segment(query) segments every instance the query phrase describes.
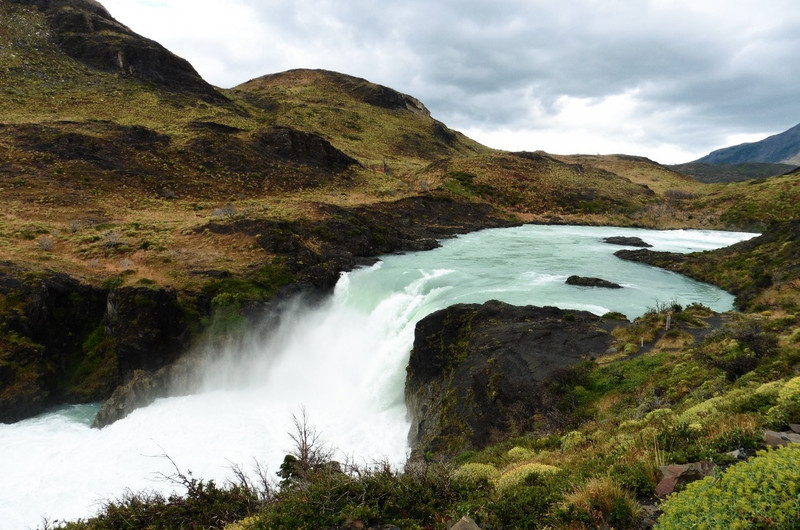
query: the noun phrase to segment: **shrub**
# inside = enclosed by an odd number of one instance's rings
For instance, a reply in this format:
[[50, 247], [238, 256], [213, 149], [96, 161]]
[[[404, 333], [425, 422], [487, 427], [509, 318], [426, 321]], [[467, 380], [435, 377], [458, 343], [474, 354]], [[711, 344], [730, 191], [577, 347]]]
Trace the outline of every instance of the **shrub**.
[[468, 485], [475, 484], [484, 481], [490, 482], [496, 480], [500, 475], [499, 471], [493, 466], [489, 464], [475, 463], [468, 463], [459, 467], [453, 474], [453, 480]]
[[789, 423], [795, 423], [800, 420], [800, 377], [796, 377], [786, 382], [779, 390], [777, 396], [777, 404], [767, 412], [767, 426], [773, 428], [780, 429], [784, 427]]
[[560, 499], [563, 486], [551, 480], [553, 473], [531, 473], [522, 481], [492, 502], [488, 508], [500, 528], [528, 529], [543, 528], [549, 528], [548, 514], [552, 506]]
[[498, 490], [502, 492], [520, 484], [525, 481], [530, 475], [539, 474], [551, 474], [559, 471], [559, 468], [550, 465], [537, 463], [530, 463], [515, 467], [506, 471], [495, 480], [495, 485]]
[[533, 457], [535, 453], [532, 451], [523, 447], [515, 446], [507, 452], [507, 455], [512, 461], [517, 462], [529, 459]]
[[609, 477], [591, 478], [586, 484], [577, 488], [571, 493], [565, 496], [563, 503], [557, 515], [560, 520], [566, 523], [577, 522], [594, 527], [634, 528], [638, 521], [639, 507], [630, 494], [624, 490]]
[[796, 377], [791, 379], [785, 383], [778, 393], [778, 404], [781, 405], [791, 403], [789, 402], [800, 400], [800, 377]]
[[732, 466], [718, 478], [709, 477], [688, 485], [682, 492], [673, 494], [662, 504], [663, 514], [656, 527], [664, 530], [694, 528], [800, 528], [800, 520], [797, 516], [800, 510], [800, 452], [797, 448], [784, 447], [773, 451], [762, 451], [748, 461]]
[[648, 497], [654, 494], [657, 483], [657, 466], [654, 458], [646, 460], [636, 460], [632, 462], [621, 462], [614, 465], [610, 468], [610, 475], [613, 480], [622, 487], [638, 496]]
[[173, 494], [168, 499], [157, 493], [126, 493], [122, 498], [104, 503], [100, 514], [90, 520], [71, 523], [58, 527], [67, 530], [91, 530], [125, 528], [184, 528], [189, 529], [212, 528], [222, 528], [228, 523], [236, 522], [253, 513], [259, 505], [259, 500], [254, 492], [246, 487], [238, 485], [219, 487], [212, 481], [205, 482], [189, 478], [184, 484], [188, 489], [186, 495]]
[[43, 236], [38, 237], [36, 241], [39, 247], [43, 250], [47, 252], [51, 251], [55, 245], [55, 241], [52, 237], [45, 235], [41, 235]]
[[587, 438], [579, 431], [571, 431], [562, 437], [562, 450], [566, 451], [577, 448], [583, 445], [587, 442]]

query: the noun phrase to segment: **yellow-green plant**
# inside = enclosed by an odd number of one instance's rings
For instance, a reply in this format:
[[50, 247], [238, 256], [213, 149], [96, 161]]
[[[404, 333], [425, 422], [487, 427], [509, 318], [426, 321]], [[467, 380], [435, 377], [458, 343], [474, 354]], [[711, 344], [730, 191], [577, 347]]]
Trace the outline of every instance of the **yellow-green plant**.
[[768, 424], [772, 427], [779, 428], [788, 423], [794, 423], [800, 419], [800, 377], [796, 377], [791, 379], [781, 386], [778, 392], [776, 405], [767, 412]]
[[536, 463], [529, 463], [514, 467], [505, 471], [498, 477], [494, 481], [495, 487], [502, 492], [521, 483], [532, 474], [548, 474], [558, 472], [559, 468], [551, 465]]
[[533, 457], [535, 453], [532, 451], [523, 447], [515, 446], [507, 452], [507, 455], [512, 461], [517, 462], [523, 461], [529, 459]]
[[791, 402], [800, 400], [800, 375], [786, 382], [778, 393], [778, 401], [779, 405], [783, 404], [787, 404]]
[[500, 473], [495, 467], [489, 464], [477, 463], [466, 463], [461, 466], [454, 472], [452, 477], [454, 481], [472, 484], [484, 480], [490, 482], [498, 478]]
[[588, 441], [584, 434], [579, 431], [571, 431], [562, 437], [562, 450], [566, 451], [577, 448], [583, 445]]
[[728, 528], [732, 529], [769, 528], [800, 528], [800, 449], [789, 445], [776, 450], [759, 452], [757, 456], [730, 468], [718, 477], [709, 477], [691, 484], [682, 492], [671, 495], [662, 505], [663, 515], [659, 518], [657, 528], [664, 530], [699, 528]]

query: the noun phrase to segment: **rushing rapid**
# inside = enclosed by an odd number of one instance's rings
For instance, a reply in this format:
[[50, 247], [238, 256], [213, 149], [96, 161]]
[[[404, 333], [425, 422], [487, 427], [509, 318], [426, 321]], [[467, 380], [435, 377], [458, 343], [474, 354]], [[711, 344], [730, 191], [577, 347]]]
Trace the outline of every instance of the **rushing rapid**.
[[[755, 234], [691, 230], [661, 231], [599, 227], [525, 226], [507, 229], [486, 230], [444, 241], [441, 248], [427, 252], [388, 256], [373, 266], [343, 274], [330, 298], [311, 307], [299, 301], [286, 308], [277, 328], [251, 336], [241, 351], [219, 352], [207, 371], [202, 392], [189, 396], [162, 399], [99, 431], [89, 427], [98, 405], [63, 407], [14, 425], [0, 425], [0, 529], [36, 526], [46, 516], [49, 521], [90, 517], [106, 500], [120, 497], [126, 489], [171, 492], [175, 484], [163, 478], [175, 473], [169, 458], [185, 473], [221, 482], [230, 477], [232, 464], [248, 470], [255, 459], [274, 473], [291, 445], [288, 435], [292, 416], [305, 408], [314, 427], [339, 458], [370, 462], [381, 458], [400, 466], [406, 457], [408, 425], [403, 397], [405, 371], [416, 322], [433, 311], [457, 303], [471, 303], [497, 299], [520, 305], [551, 305], [594, 312], [620, 311], [632, 319], [660, 303], [700, 303], [719, 311], [731, 310], [733, 297], [715, 287], [645, 265], [619, 260], [612, 255], [619, 247], [601, 242], [607, 236], [639, 236], [658, 250], [685, 252], [719, 248], [750, 238]], [[566, 277], [573, 275], [598, 277], [623, 285], [623, 289], [599, 289], [565, 285]]]

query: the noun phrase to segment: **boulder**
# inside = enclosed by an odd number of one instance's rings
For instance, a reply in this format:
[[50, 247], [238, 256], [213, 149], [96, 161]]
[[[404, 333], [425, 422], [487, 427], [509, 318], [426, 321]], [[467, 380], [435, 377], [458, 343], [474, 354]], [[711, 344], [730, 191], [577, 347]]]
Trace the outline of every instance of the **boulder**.
[[565, 283], [570, 285], [592, 287], [608, 288], [613, 289], [619, 289], [623, 287], [619, 284], [595, 277], [585, 277], [573, 275], [568, 277]]
[[466, 516], [464, 516], [458, 521], [456, 523], [449, 527], [449, 530], [482, 530], [480, 526], [476, 524], [474, 520]]
[[642, 240], [641, 238], [632, 236], [611, 236], [603, 239], [604, 242], [610, 244], [625, 246], [641, 247], [642, 248], [652, 247], [652, 245]]
[[673, 464], [660, 467], [659, 472], [660, 479], [656, 489], [656, 496], [663, 497], [675, 491], [675, 488], [680, 485], [682, 486], [694, 481], [701, 479], [714, 474], [716, 467], [715, 463], [704, 461], [685, 464]]
[[763, 434], [764, 443], [768, 446], [775, 448], [791, 444], [800, 444], [800, 434], [793, 432], [778, 432], [770, 430], [765, 430]]
[[554, 377], [563, 380], [576, 375], [571, 370], [585, 359], [603, 354], [614, 340], [609, 332], [615, 325], [587, 312], [562, 310], [554, 307], [514, 306], [497, 301], [490, 301], [484, 304], [458, 304], [431, 314], [416, 325], [414, 346], [408, 363], [405, 396], [411, 423], [409, 438], [414, 458], [432, 451], [446, 456], [470, 449], [479, 449], [492, 442], [529, 429], [536, 414], [555, 414], [559, 391], [553, 391]]

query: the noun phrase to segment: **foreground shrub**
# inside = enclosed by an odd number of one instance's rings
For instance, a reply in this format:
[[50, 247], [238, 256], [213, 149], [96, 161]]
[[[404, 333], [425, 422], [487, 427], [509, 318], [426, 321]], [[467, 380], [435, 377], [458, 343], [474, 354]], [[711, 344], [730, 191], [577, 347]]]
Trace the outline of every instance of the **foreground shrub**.
[[663, 515], [659, 518], [657, 528], [665, 530], [695, 528], [772, 528], [795, 529], [800, 527], [800, 449], [788, 446], [776, 450], [759, 452], [757, 457], [731, 467], [720, 478], [708, 477], [689, 485], [681, 492], [670, 496], [662, 505]]
[[633, 528], [638, 523], [639, 507], [631, 495], [623, 489], [609, 477], [592, 478], [585, 484], [577, 488], [571, 493], [565, 496], [562, 506], [557, 515], [562, 523], [577, 523], [592, 527]]
[[387, 466], [379, 466], [375, 469], [352, 469], [349, 473], [324, 471], [313, 473], [304, 481], [283, 487], [249, 526], [255, 530], [279, 528], [331, 528], [359, 521], [366, 526], [391, 524], [410, 529], [435, 525], [440, 514], [447, 513], [448, 508], [454, 500], [450, 486], [450, 475], [447, 469], [434, 466], [416, 473], [401, 473], [392, 470]]
[[779, 390], [777, 400], [777, 404], [767, 412], [767, 425], [772, 428], [781, 429], [785, 427], [790, 423], [797, 423], [800, 419], [800, 377], [796, 377], [786, 382]]
[[496, 523], [500, 528], [531, 529], [551, 527], [551, 519], [549, 514], [552, 508], [561, 498], [564, 486], [555, 479], [556, 475], [551, 471], [543, 473], [532, 472], [524, 476], [516, 486], [507, 488], [501, 495], [492, 502], [488, 509], [492, 516], [492, 522]]
[[191, 478], [186, 484], [188, 490], [185, 496], [174, 494], [168, 498], [156, 493], [128, 493], [120, 499], [106, 502], [100, 514], [93, 519], [71, 523], [58, 527], [68, 530], [114, 530], [124, 528], [146, 528], [161, 529], [180, 528], [189, 530], [223, 528], [227, 525], [242, 519], [257, 510], [260, 502], [257, 493], [245, 486], [237, 485], [230, 485], [220, 488], [212, 481], [205, 482]]

